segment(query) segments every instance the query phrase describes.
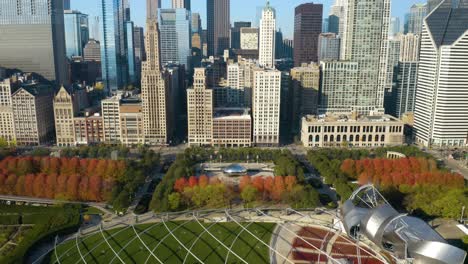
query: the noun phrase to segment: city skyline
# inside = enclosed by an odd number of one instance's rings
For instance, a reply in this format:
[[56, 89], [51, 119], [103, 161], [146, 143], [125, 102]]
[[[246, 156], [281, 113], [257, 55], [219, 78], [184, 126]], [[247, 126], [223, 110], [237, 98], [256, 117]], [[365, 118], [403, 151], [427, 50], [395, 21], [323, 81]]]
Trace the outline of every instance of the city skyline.
[[[285, 38], [292, 39], [294, 30], [294, 10], [296, 6], [305, 3], [312, 3], [323, 4], [324, 8], [323, 13], [326, 18], [330, 11], [330, 7], [334, 4], [335, 0], [322, 0], [318, 1], [298, 0], [285, 1], [283, 0], [271, 0], [270, 3], [277, 10], [277, 27], [282, 30]], [[266, 0], [254, 0], [254, 5], [251, 0], [237, 0], [231, 2], [231, 26], [238, 21], [247, 21], [257, 25], [258, 21], [257, 9], [264, 7]], [[137, 26], [146, 27], [146, 22], [146, 13], [146, 1], [129, 0], [131, 9], [131, 18]], [[425, 0], [393, 0], [391, 8], [391, 16], [396, 16], [400, 18], [401, 24], [404, 24], [404, 15], [409, 12], [411, 5], [418, 3], [425, 3]], [[99, 16], [98, 1], [94, 0], [71, 0], [71, 8], [82, 12], [92, 17]], [[203, 28], [207, 29], [206, 0], [192, 0], [192, 4], [191, 9], [192, 13], [200, 13], [202, 21]], [[171, 8], [172, 4], [172, 0], [162, 0], [162, 8]], [[244, 8], [248, 6], [251, 8]]]

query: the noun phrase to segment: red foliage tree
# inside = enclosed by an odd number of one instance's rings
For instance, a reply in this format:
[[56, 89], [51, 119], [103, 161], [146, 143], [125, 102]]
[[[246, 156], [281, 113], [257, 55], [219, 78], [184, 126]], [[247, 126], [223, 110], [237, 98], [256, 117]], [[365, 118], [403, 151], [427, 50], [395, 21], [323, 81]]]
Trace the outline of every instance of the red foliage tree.
[[250, 176], [246, 175], [241, 177], [239, 183], [239, 187], [240, 191], [244, 190], [244, 188], [250, 185], [251, 185], [251, 180]]
[[45, 191], [45, 196], [50, 199], [53, 199], [55, 195], [56, 191], [57, 183], [57, 174], [53, 173], [49, 175], [48, 176], [46, 180]]
[[272, 198], [271, 197], [274, 187], [274, 181], [273, 177], [266, 177], [264, 181], [264, 199], [268, 198]]
[[282, 198], [282, 196], [285, 191], [285, 185], [284, 178], [281, 176], [277, 176], [275, 177], [274, 178], [274, 184], [273, 191], [271, 195], [273, 200], [280, 201]]
[[287, 191], [292, 191], [295, 186], [296, 186], [297, 182], [297, 178], [294, 176], [288, 176], [284, 178], [284, 180], [285, 186]]
[[199, 177], [199, 186], [203, 188], [207, 186], [209, 184], [209, 180], [208, 176], [204, 175], [203, 175]]
[[188, 183], [190, 187], [194, 187], [198, 185], [198, 178], [194, 176], [191, 176], [188, 181]]
[[101, 177], [97, 175], [94, 175], [90, 177], [89, 182], [89, 199], [92, 201], [102, 201], [101, 193], [102, 189], [102, 182]]
[[253, 187], [255, 187], [257, 189], [258, 193], [263, 193], [264, 191], [264, 178], [262, 177], [255, 177], [254, 179], [253, 177], [252, 183]]
[[188, 180], [187, 182], [186, 178], [180, 178], [176, 180], [174, 186], [174, 190], [177, 192], [182, 193], [184, 190], [188, 185]]

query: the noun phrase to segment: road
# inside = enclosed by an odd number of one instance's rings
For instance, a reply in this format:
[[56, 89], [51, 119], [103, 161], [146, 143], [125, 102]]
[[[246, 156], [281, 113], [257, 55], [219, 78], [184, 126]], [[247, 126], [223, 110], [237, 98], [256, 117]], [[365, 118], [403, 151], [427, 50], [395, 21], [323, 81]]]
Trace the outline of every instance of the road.
[[465, 179], [468, 180], [468, 168], [462, 165], [459, 161], [452, 159], [440, 152], [435, 150], [426, 150], [427, 153], [430, 154], [436, 158], [441, 160], [444, 161], [445, 166], [449, 168], [451, 170], [455, 172], [457, 172], [464, 176]]

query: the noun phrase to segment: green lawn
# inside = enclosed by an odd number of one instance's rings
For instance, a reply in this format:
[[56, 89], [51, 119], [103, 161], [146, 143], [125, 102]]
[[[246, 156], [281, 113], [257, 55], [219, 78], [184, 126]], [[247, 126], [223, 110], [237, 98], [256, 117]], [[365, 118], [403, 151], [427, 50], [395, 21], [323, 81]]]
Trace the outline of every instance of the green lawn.
[[83, 215], [87, 214], [90, 215], [104, 215], [104, 212], [103, 212], [99, 209], [95, 207], [88, 206], [87, 208], [86, 206], [82, 212]]
[[[233, 253], [228, 255], [226, 247], [230, 248], [244, 260], [250, 263], [269, 263], [269, 252], [268, 248], [243, 229], [234, 223], [202, 224], [219, 240], [227, 247], [223, 246], [207, 233], [203, 229], [197, 222], [167, 222], [167, 227], [173, 231], [178, 240], [204, 263], [224, 263], [227, 257], [229, 263], [242, 263]], [[148, 263], [160, 263], [149, 252], [136, 235], [132, 227], [128, 227], [103, 232], [110, 246], [106, 243], [101, 233], [86, 237], [80, 240], [77, 247], [76, 240], [70, 241], [58, 247], [56, 251], [61, 263], [84, 263], [78, 251], [78, 247], [87, 263], [110, 263], [112, 259], [114, 263], [121, 263], [112, 249], [116, 252], [124, 263], [144, 263], [150, 257]], [[146, 245], [162, 263], [182, 263], [187, 255], [187, 263], [196, 263], [200, 262], [192, 255], [187, 254], [187, 250], [169, 233], [163, 224], [153, 224], [149, 225], [141, 225], [134, 227]], [[275, 224], [263, 223], [244, 224], [245, 228], [268, 244], [270, 240]], [[51, 263], [57, 263], [54, 251], [51, 257]]]

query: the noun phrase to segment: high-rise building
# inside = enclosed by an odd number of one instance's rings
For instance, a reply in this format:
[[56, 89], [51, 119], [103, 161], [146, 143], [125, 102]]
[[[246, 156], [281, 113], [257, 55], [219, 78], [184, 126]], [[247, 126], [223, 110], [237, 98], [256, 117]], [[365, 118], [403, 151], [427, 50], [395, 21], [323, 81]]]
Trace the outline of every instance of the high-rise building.
[[185, 9], [161, 9], [160, 12], [159, 26], [160, 34], [160, 46], [161, 62], [163, 66], [170, 63], [180, 64], [189, 69], [190, 68], [191, 44], [191, 21], [190, 12]]
[[250, 28], [251, 26], [251, 22], [234, 22], [234, 27], [231, 28], [231, 48], [234, 49], [240, 49], [241, 43], [241, 28]]
[[[353, 104], [349, 105], [342, 105], [343, 109], [347, 108], [350, 111], [357, 111], [364, 114], [369, 113], [376, 110], [382, 113], [384, 100], [384, 91], [387, 80], [388, 42], [388, 30], [390, 18], [390, 0], [350, 0], [348, 3], [348, 17], [346, 33], [346, 42], [341, 42], [345, 47], [343, 57], [346, 61], [357, 62], [359, 69], [358, 74], [359, 84], [353, 92], [347, 95], [356, 98]], [[365, 9], [367, 12], [360, 12]]]
[[283, 45], [284, 37], [283, 39], [283, 34], [280, 27], [280, 29], [276, 31], [275, 40], [275, 59], [283, 59], [282, 55]]
[[206, 81], [206, 73], [204, 68], [196, 68], [194, 72], [194, 79], [193, 88], [187, 89], [188, 114], [188, 143], [192, 146], [208, 146], [212, 144], [213, 138], [213, 90], [207, 88]]
[[161, 71], [159, 41], [159, 33], [157, 20], [148, 18], [147, 21], [145, 42], [146, 52], [146, 60], [142, 64], [141, 94], [144, 125], [145, 144], [154, 145], [164, 145], [168, 143], [168, 131], [170, 130], [168, 126], [167, 107], [168, 96], [167, 91], [167, 87]]
[[293, 59], [293, 53], [294, 41], [291, 39], [285, 39], [283, 40], [282, 53], [282, 58], [286, 58]]
[[202, 30], [202, 23], [200, 13], [192, 13], [192, 20], [191, 25], [192, 33], [199, 33], [201, 36]]
[[400, 24], [400, 18], [398, 17], [391, 17], [390, 21], [389, 32], [389, 38], [392, 38], [396, 36], [400, 33], [401, 33]]
[[428, 14], [438, 6], [443, 0], [427, 0], [427, 14]]
[[65, 42], [66, 46], [66, 54], [69, 59], [75, 56], [83, 56], [83, 48], [86, 44], [89, 38], [88, 23], [88, 15], [75, 11], [69, 10], [65, 10], [64, 13]]
[[340, 58], [340, 46], [341, 40], [339, 36], [338, 36], [334, 33], [323, 33], [319, 35], [318, 50], [318, 59], [319, 61], [330, 60], [339, 60]]
[[71, 8], [70, 4], [70, 0], [63, 0], [63, 6], [64, 10], [70, 10]]
[[343, 58], [344, 52], [347, 34], [346, 34], [348, 7], [348, 0], [335, 0], [334, 4], [331, 8], [329, 16], [329, 31], [333, 33], [337, 33], [339, 36], [342, 42], [340, 54], [342, 60]]
[[69, 147], [75, 145], [75, 137], [74, 120], [75, 110], [73, 102], [73, 98], [71, 94], [62, 86], [54, 98], [53, 103], [55, 121], [56, 141], [57, 146], [62, 147]]
[[[330, 15], [326, 20], [327, 24], [328, 23], [326, 27], [324, 26], [322, 26], [322, 32], [326, 33], [327, 32], [332, 33], [339, 34], [339, 25], [340, 19], [338, 16], [334, 15]], [[324, 22], [325, 24], [325, 19]]]
[[214, 110], [213, 125], [213, 137], [212, 146], [217, 147], [251, 147], [252, 139], [252, 118], [249, 112], [249, 109], [243, 108], [218, 108]]
[[128, 83], [135, 83], [137, 80], [136, 63], [135, 48], [134, 43], [135, 45], [134, 30], [134, 23], [131, 21], [126, 21], [125, 24], [125, 48], [127, 61], [128, 77]]
[[144, 144], [144, 129], [143, 120], [142, 107], [141, 102], [134, 100], [127, 101], [123, 101], [119, 108], [120, 114], [121, 142], [123, 144], [129, 146], [134, 146]]
[[85, 46], [83, 50], [84, 61], [101, 61], [101, 54], [100, 43], [97, 41], [91, 38]]
[[153, 19], [157, 21], [158, 17], [158, 9], [161, 8], [161, 0], [146, 0], [147, 5], [146, 9], [147, 13], [146, 18], [149, 19]]
[[414, 113], [416, 96], [419, 62], [417, 61], [400, 61], [398, 65], [398, 73], [396, 78], [395, 95], [395, 111], [391, 113], [396, 117], [400, 118], [407, 113]]
[[320, 33], [322, 33], [322, 27], [323, 5], [321, 4], [305, 3], [307, 4], [302, 4], [296, 7], [295, 11], [294, 34], [294, 65], [299, 67], [303, 63], [318, 62], [318, 42]]
[[101, 29], [100, 24], [100, 18], [99, 16], [95, 16], [92, 23], [92, 30], [90, 36], [90, 38], [94, 39], [98, 41], [102, 40], [101, 39], [101, 35], [100, 30]]
[[404, 35], [400, 35], [400, 50], [399, 61], [404, 62], [412, 62], [419, 61], [420, 36], [412, 33], [409, 33]]
[[259, 54], [259, 62], [260, 66], [268, 68], [274, 68], [275, 64], [275, 52], [276, 30], [276, 10], [270, 6], [269, 1], [268, 1], [262, 12], [262, 17], [260, 21], [260, 25]]
[[14, 120], [13, 112], [12, 97], [10, 79], [6, 79], [0, 82], [0, 141], [9, 144], [13, 144], [16, 140]]
[[207, 38], [208, 56], [219, 56], [224, 54], [224, 50], [229, 49], [230, 43], [230, 0], [207, 0]]
[[36, 84], [28, 84], [20, 88], [13, 93], [12, 98], [13, 112], [17, 145], [24, 146], [36, 146], [51, 143], [54, 137], [54, 119], [53, 100], [54, 92], [50, 85]]
[[297, 133], [300, 129], [300, 117], [307, 115], [317, 115], [320, 81], [320, 70], [319, 65], [314, 63], [308, 64], [303, 64], [302, 66], [291, 69], [292, 87], [292, 114], [291, 116], [293, 132]]
[[401, 42], [400, 42], [399, 38], [396, 39], [392, 39], [388, 41], [388, 52], [387, 71], [387, 75], [385, 87], [386, 90], [390, 90], [394, 87], [393, 86], [395, 79], [395, 75], [398, 71], [397, 69], [400, 56], [400, 46]]
[[135, 63], [135, 68], [137, 81], [140, 81], [141, 79], [142, 61], [144, 61], [146, 56], [144, 38], [144, 31], [143, 27], [134, 27], [134, 35], [133, 33], [134, 39]]
[[175, 9], [185, 9], [189, 11], [191, 10], [191, 0], [172, 0], [172, 8]]
[[115, 93], [120, 88], [126, 85], [128, 72], [126, 67], [127, 63], [125, 47], [125, 10], [123, 0], [101, 0], [101, 19], [102, 17], [101, 30], [102, 34], [101, 39], [101, 58], [102, 76], [105, 86], [106, 93]]
[[253, 96], [252, 104], [253, 108], [253, 141], [256, 146], [278, 146], [279, 144], [280, 117], [281, 87], [281, 83], [282, 75], [280, 71], [272, 69], [258, 69], [254, 71]]
[[408, 24], [408, 28], [406, 33], [413, 33], [419, 35], [421, 34], [423, 23], [423, 21], [427, 13], [427, 5], [425, 4], [414, 4], [410, 9]]
[[331, 19], [327, 18], [324, 18], [322, 24], [322, 31], [320, 32], [329, 32], [329, 20]]
[[0, 67], [12, 69], [18, 69], [24, 72], [34, 72], [41, 75], [47, 79], [56, 81], [56, 83], [68, 83], [65, 50], [65, 39], [63, 13], [63, 0], [49, 0], [21, 1], [1, 0], [0, 30], [1, 34], [0, 49]]
[[120, 107], [121, 95], [117, 95], [110, 98], [101, 101], [102, 117], [103, 121], [104, 139], [105, 142], [115, 144], [121, 143], [121, 139], [120, 116]]
[[245, 50], [258, 50], [259, 40], [258, 38], [259, 36], [258, 28], [241, 28], [240, 33], [240, 49]]
[[468, 90], [468, 0], [457, 1], [445, 0], [424, 19], [421, 42], [420, 63], [418, 73], [418, 78], [414, 127], [416, 135], [416, 141], [420, 144], [427, 146], [448, 147], [467, 147], [468, 123]]

